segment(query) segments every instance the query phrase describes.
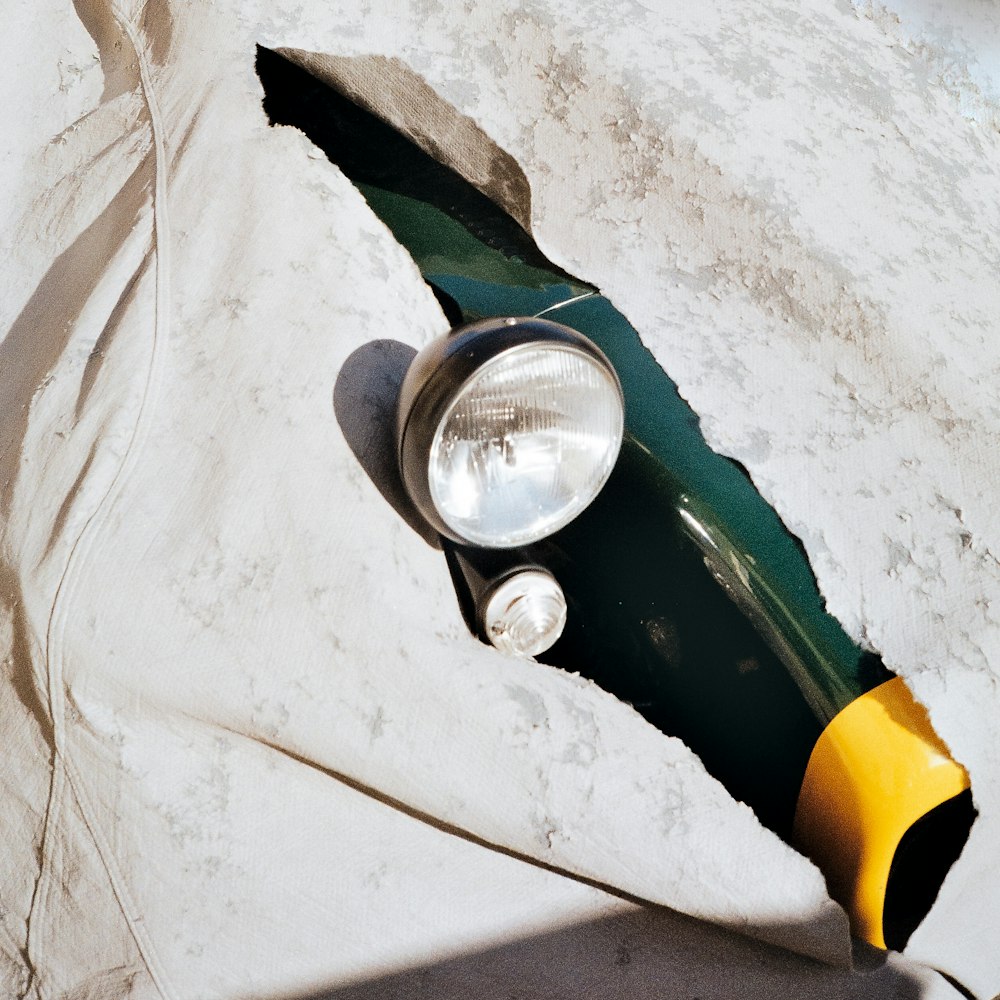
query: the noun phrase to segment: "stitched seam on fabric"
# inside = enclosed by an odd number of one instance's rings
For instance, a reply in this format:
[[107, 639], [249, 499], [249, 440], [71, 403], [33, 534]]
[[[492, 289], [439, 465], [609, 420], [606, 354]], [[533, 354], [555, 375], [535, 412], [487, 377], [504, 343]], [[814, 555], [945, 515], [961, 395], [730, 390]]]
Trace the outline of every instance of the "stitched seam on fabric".
[[22, 999], [28, 997], [34, 988], [36, 996], [41, 997], [42, 993], [33, 956], [43, 950], [40, 944], [37, 948], [34, 943], [41, 933], [42, 916], [47, 910], [47, 904], [51, 889], [53, 864], [51, 859], [54, 848], [52, 830], [55, 825], [55, 816], [63, 802], [64, 776], [61, 758], [54, 751], [48, 801], [44, 822], [40, 852], [40, 868], [26, 923], [25, 957], [29, 964], [29, 973]]
[[80, 571], [115, 499], [119, 496], [145, 441], [149, 419], [155, 400], [162, 355], [169, 332], [169, 231], [166, 206], [166, 156], [161, 117], [153, 92], [148, 62], [134, 24], [115, 6], [111, 11], [135, 52], [152, 135], [155, 173], [153, 201], [153, 250], [156, 255], [155, 304], [152, 346], [148, 370], [133, 430], [118, 469], [107, 490], [83, 526], [72, 547], [53, 599], [46, 640], [46, 652], [49, 705], [54, 729], [55, 755], [52, 788], [43, 837], [42, 891], [36, 893], [39, 916], [45, 911], [51, 872], [45, 861], [50, 855], [55, 811], [63, 803], [62, 784], [55, 785], [60, 761], [87, 828], [99, 854], [117, 902], [151, 980], [162, 997], [168, 1000], [176, 994], [167, 987], [166, 977], [109, 846], [95, 819], [95, 814], [85, 794], [79, 773], [70, 759], [66, 742], [65, 703], [63, 684], [63, 643], [65, 626]]

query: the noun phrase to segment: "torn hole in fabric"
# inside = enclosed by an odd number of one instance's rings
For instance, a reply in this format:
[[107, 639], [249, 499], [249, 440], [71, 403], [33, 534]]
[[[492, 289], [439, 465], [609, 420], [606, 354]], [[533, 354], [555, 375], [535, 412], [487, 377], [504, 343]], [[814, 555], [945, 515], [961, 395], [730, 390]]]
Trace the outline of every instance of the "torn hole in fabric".
[[[662, 731], [682, 739], [737, 799], [750, 805], [764, 824], [818, 862], [836, 899], [853, 915], [855, 933], [880, 946], [901, 948], [926, 912], [967, 837], [975, 812], [964, 771], [951, 761], [953, 782], [933, 801], [902, 803], [875, 834], [867, 802], [878, 795], [879, 767], [836, 768], [842, 752], [877, 761], [886, 732], [911, 731], [899, 752], [919, 771], [923, 745], [947, 754], [902, 683], [873, 655], [856, 646], [826, 610], [801, 545], [760, 496], [741, 467], [708, 448], [697, 419], [623, 316], [594, 289], [546, 260], [529, 236], [530, 188], [518, 163], [397, 60], [261, 50], [257, 61], [271, 123], [298, 126], [344, 172], [415, 260], [452, 320], [545, 313], [593, 337], [613, 361], [623, 382], [629, 416], [623, 457], [605, 491], [584, 514], [557, 534], [536, 544], [528, 556], [552, 569], [566, 591], [570, 612], [565, 636], [541, 659], [588, 677], [635, 708]], [[855, 862], [870, 838], [883, 836], [885, 823], [892, 832], [876, 866], [867, 869]], [[342, 429], [359, 458], [345, 414], [353, 409], [334, 398]], [[453, 565], [457, 596], [469, 621], [469, 594]], [[882, 886], [874, 902], [859, 886]], [[381, 380], [398, 386], [399, 374]]]

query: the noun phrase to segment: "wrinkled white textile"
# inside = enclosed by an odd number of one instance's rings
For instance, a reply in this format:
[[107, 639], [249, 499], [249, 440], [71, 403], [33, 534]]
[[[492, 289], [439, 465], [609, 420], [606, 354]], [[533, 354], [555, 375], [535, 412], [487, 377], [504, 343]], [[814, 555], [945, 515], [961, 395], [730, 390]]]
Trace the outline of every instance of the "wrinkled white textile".
[[[825, 3], [523, 5], [430, 3], [200, 4], [164, 1], [118, 8], [77, 0], [75, 13], [17, 6], [10, 104], [22, 125], [1, 165], [7, 192], [0, 382], [2, 732], [0, 984], [14, 997], [167, 998], [501, 994], [550, 995], [954, 995], [920, 960], [945, 969], [986, 997], [1000, 988], [1000, 964], [989, 948], [1000, 896], [990, 857], [998, 818], [992, 481], [997, 423], [990, 332], [996, 325], [997, 134], [963, 120], [958, 106], [877, 23]], [[252, 66], [256, 42], [316, 53], [396, 56], [520, 163], [530, 183], [532, 230], [551, 258], [602, 287], [626, 313], [702, 416], [711, 441], [743, 462], [807, 547], [832, 611], [908, 678], [971, 775], [982, 816], [938, 906], [903, 959], [849, 971], [846, 922], [816, 870], [729, 798], [686, 748], [592, 685], [550, 668], [501, 658], [465, 633], [443, 561], [386, 503], [345, 440], [337, 398], [363, 413], [379, 388], [361, 363], [386, 338], [417, 346], [447, 326], [417, 271], [348, 182], [294, 130], [267, 127]]]

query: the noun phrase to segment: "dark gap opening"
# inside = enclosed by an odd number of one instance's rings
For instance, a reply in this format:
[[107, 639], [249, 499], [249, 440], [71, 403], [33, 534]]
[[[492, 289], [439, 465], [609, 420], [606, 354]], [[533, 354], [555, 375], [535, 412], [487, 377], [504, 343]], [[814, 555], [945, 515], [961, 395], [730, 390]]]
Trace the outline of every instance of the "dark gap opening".
[[955, 797], [941, 804], [914, 823], [904, 835], [897, 847], [888, 878], [883, 923], [884, 936], [888, 947], [901, 951], [925, 914], [929, 911], [948, 872], [961, 853], [977, 814], [969, 788]]

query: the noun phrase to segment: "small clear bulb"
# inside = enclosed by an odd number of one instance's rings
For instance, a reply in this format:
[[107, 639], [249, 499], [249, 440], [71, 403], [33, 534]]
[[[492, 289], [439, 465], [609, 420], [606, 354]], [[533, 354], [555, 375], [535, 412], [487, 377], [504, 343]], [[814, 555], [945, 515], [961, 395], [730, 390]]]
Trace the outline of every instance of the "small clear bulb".
[[567, 607], [563, 591], [553, 576], [545, 571], [532, 569], [519, 572], [509, 577], [499, 584], [487, 601], [483, 614], [483, 623], [486, 634], [492, 644], [503, 653], [529, 659], [547, 650], [557, 641], [566, 623]]

